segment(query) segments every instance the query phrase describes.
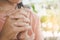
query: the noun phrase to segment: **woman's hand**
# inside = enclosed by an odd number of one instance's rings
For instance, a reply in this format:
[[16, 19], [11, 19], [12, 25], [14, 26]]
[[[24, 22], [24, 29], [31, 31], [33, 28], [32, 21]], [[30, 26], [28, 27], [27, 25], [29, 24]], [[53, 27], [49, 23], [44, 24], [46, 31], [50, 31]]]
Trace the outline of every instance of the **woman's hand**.
[[[0, 40], [19, 40], [17, 39], [18, 33], [24, 32], [22, 33], [26, 33], [24, 35], [27, 33], [25, 31], [30, 29], [30, 24], [29, 26], [30, 22], [30, 21], [26, 12], [22, 10], [17, 10], [15, 11], [9, 12], [13, 14], [10, 15], [8, 16], [5, 23], [0, 35]], [[22, 37], [21, 39], [23, 39]], [[14, 13], [12, 13], [12, 12], [13, 12]]]

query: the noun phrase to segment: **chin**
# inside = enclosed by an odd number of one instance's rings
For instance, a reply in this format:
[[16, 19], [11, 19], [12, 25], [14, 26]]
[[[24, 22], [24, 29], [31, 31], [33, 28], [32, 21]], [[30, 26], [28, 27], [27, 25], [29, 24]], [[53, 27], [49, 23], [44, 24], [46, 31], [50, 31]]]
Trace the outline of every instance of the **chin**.
[[8, 0], [9, 2], [14, 3], [18, 3], [20, 1], [18, 0]]

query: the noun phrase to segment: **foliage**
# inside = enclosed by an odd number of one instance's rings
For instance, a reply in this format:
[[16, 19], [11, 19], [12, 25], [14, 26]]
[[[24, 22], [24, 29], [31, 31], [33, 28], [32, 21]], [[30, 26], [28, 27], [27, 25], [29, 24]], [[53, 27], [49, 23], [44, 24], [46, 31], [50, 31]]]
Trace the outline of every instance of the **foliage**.
[[41, 20], [42, 23], [47, 21], [48, 19], [48, 17], [47, 16], [43, 16], [42, 15]]
[[34, 12], [37, 13], [37, 10], [36, 12], [34, 4], [31, 4], [31, 6]]

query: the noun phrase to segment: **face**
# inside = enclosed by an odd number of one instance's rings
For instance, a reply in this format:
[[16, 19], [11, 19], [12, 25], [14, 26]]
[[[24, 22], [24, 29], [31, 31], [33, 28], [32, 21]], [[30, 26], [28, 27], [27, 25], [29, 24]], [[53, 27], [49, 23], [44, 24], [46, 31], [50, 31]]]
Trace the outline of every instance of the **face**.
[[17, 3], [23, 1], [21, 0], [8, 0], [9, 2], [17, 4]]

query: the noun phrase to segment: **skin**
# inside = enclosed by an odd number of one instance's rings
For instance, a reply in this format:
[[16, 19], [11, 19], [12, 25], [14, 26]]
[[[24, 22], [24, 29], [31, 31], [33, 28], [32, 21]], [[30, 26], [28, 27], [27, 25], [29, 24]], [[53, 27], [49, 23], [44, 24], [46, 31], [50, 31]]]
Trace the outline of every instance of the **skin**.
[[[17, 35], [19, 32], [23, 32], [24, 31], [24, 32], [29, 29], [29, 23], [30, 22], [28, 18], [26, 19], [26, 17], [24, 15], [26, 15], [26, 14], [22, 15], [18, 13], [17, 15], [15, 14], [15, 15], [13, 14], [13, 15], [11, 15], [7, 19], [4, 25], [2, 32], [1, 32], [1, 37], [0, 38], [2, 38], [1, 40], [5, 40], [6, 39], [6, 40], [10, 40], [11, 39], [11, 40], [15, 40], [16, 39], [17, 40]], [[20, 38], [23, 39], [23, 38]], [[18, 16], [17, 16], [18, 15]], [[7, 34], [8, 33], [8, 34]]]
[[[39, 21], [38, 17], [37, 17], [33, 14], [33, 12], [31, 12], [30, 10], [24, 9], [23, 7], [21, 9], [15, 9], [16, 8], [17, 3], [21, 2], [21, 0], [0, 0], [0, 7], [4, 8], [4, 10], [2, 10], [0, 9], [0, 14], [9, 15], [3, 18], [6, 18], [6, 21], [5, 22], [1, 32], [0, 32], [0, 40], [43, 40], [41, 36], [40, 26], [39, 25], [40, 23], [38, 23]], [[33, 35], [35, 33], [35, 36], [34, 35], [31, 37], [27, 33], [28, 30], [32, 30], [32, 28], [34, 29], [36, 27], [36, 29], [34, 30], [34, 32], [32, 32]], [[27, 14], [27, 13], [31, 13], [33, 18], [29, 18], [29, 16], [30, 14]], [[30, 19], [32, 20], [33, 23], [35, 23], [35, 24], [32, 24], [32, 23], [30, 24], [31, 21], [30, 21]], [[35, 39], [33, 39], [35, 37]], [[26, 11], [23, 10], [26, 10]], [[20, 1], [18, 2], [18, 1]], [[6, 10], [6, 9], [8, 9]], [[6, 13], [6, 12], [8, 12]], [[37, 21], [38, 20], [38, 22]], [[9, 10], [9, 11], [8, 11]], [[27, 11], [27, 12], [26, 12]], [[31, 27], [32, 27], [32, 28]]]
[[21, 2], [23, 0], [7, 0], [14, 4]]
[[[30, 21], [28, 17], [27, 12], [22, 12], [23, 11], [23, 8], [20, 9], [17, 9], [15, 10], [15, 6], [16, 6], [16, 4], [18, 3], [19, 0], [8, 0], [8, 1], [4, 1], [4, 2], [2, 1], [2, 2], [0, 2], [0, 7], [2, 3], [2, 7], [3, 7], [8, 10], [4, 10], [2, 11], [2, 10], [0, 10], [0, 13], [2, 13], [2, 14], [6, 14], [6, 11], [8, 11], [8, 13], [12, 13], [10, 15], [6, 17], [6, 20], [4, 25], [0, 34], [0, 40], [20, 40], [21, 39], [21, 40], [28, 40], [29, 38], [27, 37], [27, 32], [25, 32], [30, 29], [30, 26], [29, 23], [30, 23]], [[24, 32], [22, 33], [22, 36], [20, 36], [17, 38], [17, 36], [19, 33]], [[9, 9], [12, 9], [10, 11], [8, 11]], [[12, 5], [12, 4], [14, 4]], [[19, 39], [19, 38], [21, 38]], [[7, 7], [6, 7], [7, 6]], [[23, 35], [24, 35], [24, 36]], [[23, 36], [23, 37], [22, 36]]]

